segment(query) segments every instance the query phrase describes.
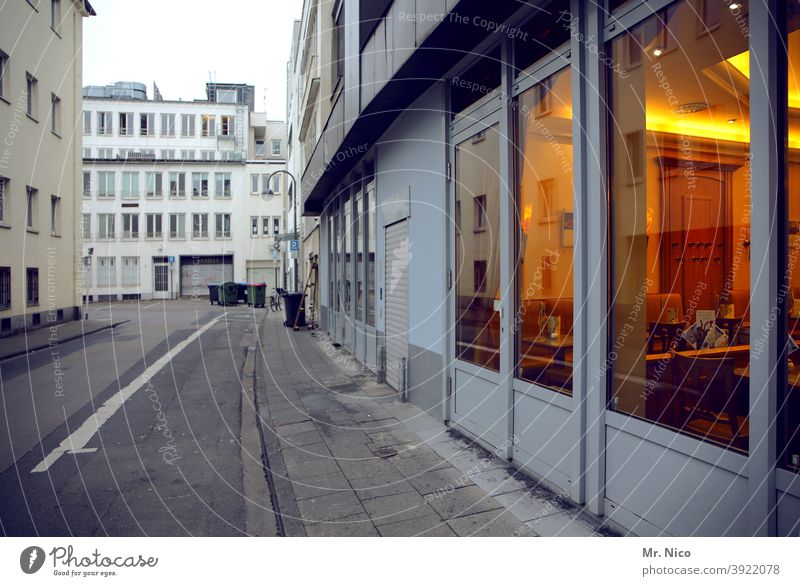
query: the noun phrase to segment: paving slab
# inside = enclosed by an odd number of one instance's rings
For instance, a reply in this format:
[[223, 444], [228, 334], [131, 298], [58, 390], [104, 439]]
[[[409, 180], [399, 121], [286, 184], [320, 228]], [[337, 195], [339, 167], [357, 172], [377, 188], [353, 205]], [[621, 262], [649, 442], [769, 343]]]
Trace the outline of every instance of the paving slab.
[[361, 503], [352, 492], [338, 492], [328, 495], [315, 497], [298, 501], [297, 505], [306, 526], [323, 521], [328, 521], [340, 519], [353, 516], [364, 512], [364, 508]]
[[328, 521], [309, 525], [306, 528], [308, 536], [319, 537], [374, 537], [379, 536], [378, 531], [368, 516], [364, 513], [355, 515], [332, 521]]
[[297, 501], [304, 499], [328, 495], [343, 491], [352, 491], [352, 487], [340, 470], [332, 473], [315, 476], [302, 480], [293, 480], [291, 484]]
[[382, 525], [377, 528], [381, 536], [390, 537], [454, 537], [457, 535], [448, 524], [436, 516], [428, 516], [401, 521]]
[[422, 496], [415, 492], [413, 493], [404, 493], [371, 499], [364, 502], [364, 507], [376, 526], [413, 519], [432, 516], [438, 516], [433, 508], [428, 505]]
[[501, 537], [523, 535], [535, 536], [535, 532], [521, 533], [521, 523], [509, 512], [502, 509], [490, 511], [448, 520], [447, 523], [458, 536], [487, 537]]
[[554, 537], [586, 537], [597, 536], [597, 533], [588, 525], [573, 515], [563, 512], [558, 512], [547, 516], [534, 519], [525, 523], [525, 525], [541, 536]]
[[476, 486], [471, 485], [428, 495], [427, 501], [442, 518], [449, 519], [502, 508], [500, 503]]

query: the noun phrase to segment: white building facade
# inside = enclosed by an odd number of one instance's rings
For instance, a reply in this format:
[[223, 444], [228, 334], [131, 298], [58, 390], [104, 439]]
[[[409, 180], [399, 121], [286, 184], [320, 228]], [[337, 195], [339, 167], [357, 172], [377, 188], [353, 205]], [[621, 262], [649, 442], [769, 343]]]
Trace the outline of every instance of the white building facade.
[[81, 135], [73, 133], [80, 116], [83, 19], [95, 13], [88, 2], [62, 0], [50, 2], [13, 2], [3, 6], [0, 22], [0, 127], [3, 133], [0, 139], [0, 336], [81, 317], [75, 276], [80, 272], [74, 260], [79, 256], [80, 180]]
[[272, 123], [252, 111], [252, 87], [241, 84], [207, 84], [207, 101], [172, 101], [140, 99], [146, 92], [142, 85], [125, 83], [105, 88], [85, 88], [83, 119], [83, 212], [82, 216], [84, 297], [87, 302], [208, 296], [208, 285], [230, 280], [264, 282], [274, 289], [281, 262], [272, 253], [276, 217], [281, 222], [281, 196], [264, 193], [263, 185], [273, 171], [283, 167], [285, 144], [281, 123]]

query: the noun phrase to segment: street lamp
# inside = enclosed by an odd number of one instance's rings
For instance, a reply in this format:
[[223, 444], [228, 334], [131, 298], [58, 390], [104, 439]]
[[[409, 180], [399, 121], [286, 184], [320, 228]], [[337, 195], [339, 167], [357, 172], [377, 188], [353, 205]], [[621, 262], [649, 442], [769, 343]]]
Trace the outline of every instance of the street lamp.
[[[287, 170], [277, 170], [270, 174], [267, 180], [268, 184], [270, 187], [267, 191], [267, 195], [275, 195], [274, 191], [271, 189], [272, 179], [274, 175], [282, 173], [287, 175], [291, 178], [293, 187], [292, 192], [293, 202], [292, 200], [293, 214], [293, 230], [294, 240], [299, 239], [299, 232], [297, 222], [297, 208], [296, 204], [297, 190], [296, 188], [297, 184], [295, 177]], [[298, 265], [297, 256], [293, 260], [294, 284], [294, 292], [298, 292]]]

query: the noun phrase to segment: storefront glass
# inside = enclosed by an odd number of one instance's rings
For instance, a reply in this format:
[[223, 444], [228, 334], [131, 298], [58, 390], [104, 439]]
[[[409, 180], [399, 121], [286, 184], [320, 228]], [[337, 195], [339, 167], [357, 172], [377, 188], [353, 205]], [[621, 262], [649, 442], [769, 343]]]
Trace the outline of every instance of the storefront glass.
[[375, 186], [374, 181], [368, 184], [365, 203], [365, 223], [367, 246], [367, 288], [366, 292], [367, 296], [367, 324], [374, 327], [375, 325], [375, 265], [376, 243], [376, 213]]
[[573, 284], [574, 232], [571, 70], [567, 68], [535, 85], [521, 95], [517, 106], [518, 128], [516, 204], [518, 217], [517, 251], [517, 287], [519, 302], [513, 324], [517, 343], [517, 377], [569, 394], [572, 390], [573, 338]]
[[456, 177], [455, 197], [456, 243], [456, 354], [459, 359], [498, 371], [500, 358], [500, 249], [503, 244], [500, 234], [500, 179], [498, 174], [500, 141], [498, 126], [494, 125], [457, 145], [455, 153]]
[[795, 473], [800, 473], [800, 351], [798, 347], [800, 343], [800, 4], [790, 0], [785, 4], [788, 12], [787, 41], [786, 49], [788, 54], [787, 107], [788, 137], [786, 157], [788, 206], [788, 220], [787, 231], [788, 245], [787, 274], [788, 296], [786, 305], [788, 312], [787, 330], [789, 334], [787, 341], [787, 384], [778, 397], [780, 432], [778, 451], [778, 462]]
[[[699, 12], [695, 2], [677, 2], [611, 41], [609, 73], [610, 206], [612, 279], [609, 294], [612, 311], [608, 364], [613, 367], [609, 399], [611, 408], [741, 452], [748, 449], [749, 358], [750, 354], [750, 168], [748, 3], [726, 4], [723, 11]], [[713, 15], [713, 21], [704, 21], [704, 15]]]

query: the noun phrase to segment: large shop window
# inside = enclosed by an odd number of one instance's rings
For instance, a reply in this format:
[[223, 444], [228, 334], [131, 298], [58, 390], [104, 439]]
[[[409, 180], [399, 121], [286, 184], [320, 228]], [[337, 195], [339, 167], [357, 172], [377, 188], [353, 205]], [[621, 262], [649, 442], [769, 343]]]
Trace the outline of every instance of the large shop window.
[[342, 304], [338, 309], [344, 314], [352, 316], [352, 274], [353, 270], [352, 263], [353, 259], [352, 250], [353, 246], [352, 239], [352, 205], [348, 193], [343, 205], [343, 224], [341, 232], [343, 243], [344, 256], [343, 261], [343, 277]]
[[499, 371], [500, 348], [500, 251], [502, 244], [500, 237], [500, 181], [498, 173], [500, 141], [497, 124], [458, 144], [455, 154], [456, 174], [456, 309], [457, 313], [456, 334], [456, 354], [459, 359]]
[[608, 47], [614, 66], [609, 68], [610, 108], [610, 197], [612, 282], [609, 297], [613, 312], [608, 361], [612, 364], [610, 407], [734, 450], [747, 451], [749, 434], [748, 407], [750, 336], [750, 171], [748, 3], [732, 5], [707, 26], [692, 2], [678, 2], [614, 39]]
[[800, 341], [800, 61], [800, 5], [793, 0], [786, 3], [788, 14], [787, 38], [788, 61], [787, 107], [788, 137], [786, 157], [788, 206], [788, 249], [787, 270], [788, 316], [787, 330], [791, 341], [787, 340], [787, 385], [779, 397], [779, 428], [781, 432], [778, 448], [778, 460], [788, 469], [800, 474], [800, 350], [796, 349]]
[[520, 96], [518, 106], [517, 195], [517, 211], [519, 223], [517, 265], [517, 288], [520, 301], [514, 323], [517, 342], [517, 374], [520, 378], [570, 394], [572, 390], [573, 338], [573, 284], [574, 234], [571, 69], [567, 68], [535, 85]]
[[365, 204], [366, 212], [365, 228], [367, 231], [366, 239], [367, 243], [367, 324], [374, 327], [375, 325], [375, 265], [376, 243], [376, 213], [375, 184], [372, 182], [368, 184]]

